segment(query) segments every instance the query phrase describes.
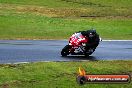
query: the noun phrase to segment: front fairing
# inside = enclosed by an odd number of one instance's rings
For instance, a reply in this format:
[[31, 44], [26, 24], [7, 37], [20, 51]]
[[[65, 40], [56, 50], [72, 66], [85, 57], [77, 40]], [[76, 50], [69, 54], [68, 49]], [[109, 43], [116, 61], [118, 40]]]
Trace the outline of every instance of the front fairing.
[[83, 43], [87, 43], [88, 41], [88, 39], [80, 33], [76, 33], [72, 35], [69, 40], [69, 45], [78, 46], [82, 44]]

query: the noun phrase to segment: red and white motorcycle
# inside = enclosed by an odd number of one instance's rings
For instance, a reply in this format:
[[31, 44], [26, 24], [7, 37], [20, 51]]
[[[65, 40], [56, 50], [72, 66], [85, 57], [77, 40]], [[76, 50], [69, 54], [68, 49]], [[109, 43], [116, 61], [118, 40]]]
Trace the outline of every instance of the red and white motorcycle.
[[73, 55], [83, 55], [88, 56], [92, 54], [95, 50], [95, 48], [92, 48], [86, 49], [86, 43], [90, 42], [89, 41], [88, 38], [84, 36], [79, 32], [80, 33], [75, 33], [71, 36], [69, 40], [69, 44], [64, 47], [61, 52], [62, 57], [63, 56], [66, 56], [70, 54]]

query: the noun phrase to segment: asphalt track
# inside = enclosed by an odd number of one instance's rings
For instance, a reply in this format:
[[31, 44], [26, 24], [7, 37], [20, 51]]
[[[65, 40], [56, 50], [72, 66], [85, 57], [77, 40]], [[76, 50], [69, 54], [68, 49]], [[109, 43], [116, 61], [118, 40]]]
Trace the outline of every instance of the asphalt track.
[[45, 61], [75, 61], [96, 60], [132, 60], [132, 41], [104, 41], [100, 42], [100, 43], [96, 50], [92, 55], [88, 57], [80, 56], [73, 56], [61, 57], [60, 53], [62, 48], [68, 43], [67, 41], [63, 40], [0, 40], [0, 63], [9, 63], [28, 62]]

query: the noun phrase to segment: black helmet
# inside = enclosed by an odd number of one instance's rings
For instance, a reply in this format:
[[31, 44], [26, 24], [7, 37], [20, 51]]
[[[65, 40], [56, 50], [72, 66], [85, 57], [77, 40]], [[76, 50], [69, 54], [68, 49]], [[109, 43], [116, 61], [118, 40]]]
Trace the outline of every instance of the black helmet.
[[88, 34], [89, 38], [95, 37], [96, 33], [96, 30], [92, 29], [93, 30], [88, 30]]

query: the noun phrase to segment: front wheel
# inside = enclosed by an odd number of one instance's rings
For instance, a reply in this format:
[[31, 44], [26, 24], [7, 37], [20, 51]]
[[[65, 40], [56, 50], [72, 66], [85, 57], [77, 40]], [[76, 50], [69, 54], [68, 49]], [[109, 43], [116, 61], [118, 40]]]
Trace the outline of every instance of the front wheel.
[[67, 45], [62, 49], [61, 54], [63, 56], [67, 56], [69, 53], [69, 45]]

